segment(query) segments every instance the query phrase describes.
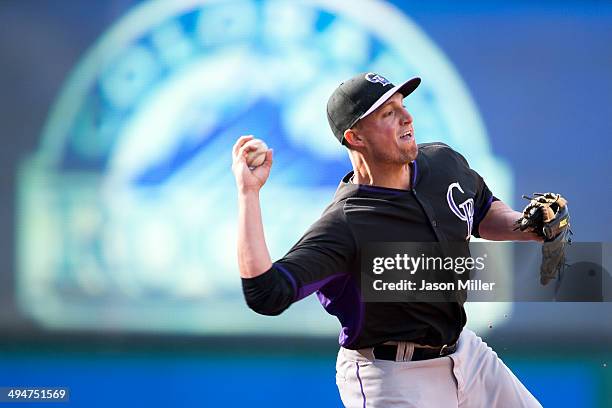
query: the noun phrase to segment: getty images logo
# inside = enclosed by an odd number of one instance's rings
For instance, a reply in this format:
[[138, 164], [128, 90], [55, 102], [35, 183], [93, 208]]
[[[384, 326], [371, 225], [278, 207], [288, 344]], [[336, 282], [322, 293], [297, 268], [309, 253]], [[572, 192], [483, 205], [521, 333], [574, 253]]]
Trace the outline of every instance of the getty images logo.
[[467, 223], [467, 232], [466, 239], [470, 239], [469, 238], [471, 234], [473, 225], [474, 207], [474, 200], [470, 198], [458, 205], [455, 202], [452, 193], [454, 188], [457, 188], [461, 193], [465, 193], [458, 182], [456, 182], [449, 185], [446, 198], [449, 206], [452, 212], [460, 219]]

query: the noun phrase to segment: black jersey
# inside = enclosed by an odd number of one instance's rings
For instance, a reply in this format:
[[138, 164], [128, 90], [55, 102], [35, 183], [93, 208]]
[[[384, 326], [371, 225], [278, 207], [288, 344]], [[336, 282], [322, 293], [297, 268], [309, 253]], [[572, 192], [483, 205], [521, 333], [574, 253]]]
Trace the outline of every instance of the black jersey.
[[342, 326], [339, 341], [342, 346], [353, 349], [368, 347], [391, 340], [411, 341], [436, 346], [455, 343], [467, 320], [462, 303], [426, 303], [422, 302], [368, 303], [362, 301], [359, 285], [360, 266], [360, 252], [365, 244], [375, 242], [464, 242], [467, 249], [470, 235], [478, 236], [479, 224], [486, 214], [494, 198], [480, 175], [470, 168], [464, 157], [443, 143], [420, 144], [417, 157], [411, 164], [412, 190], [405, 190], [353, 184], [349, 182], [352, 172], [346, 175], [340, 183], [333, 201], [321, 216], [283, 258], [275, 262], [270, 270], [257, 277], [243, 280], [243, 289], [248, 305], [259, 313], [272, 315], [279, 314], [293, 303], [315, 292], [326, 311], [338, 318]]

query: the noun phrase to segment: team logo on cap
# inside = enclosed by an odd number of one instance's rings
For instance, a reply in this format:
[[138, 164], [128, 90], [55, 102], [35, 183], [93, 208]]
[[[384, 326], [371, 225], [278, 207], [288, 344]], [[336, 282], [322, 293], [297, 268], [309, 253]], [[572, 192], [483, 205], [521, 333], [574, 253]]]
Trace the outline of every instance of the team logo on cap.
[[473, 198], [469, 198], [462, 203], [458, 205], [455, 202], [452, 194], [454, 188], [457, 188], [461, 193], [465, 193], [458, 182], [456, 182], [449, 185], [446, 198], [449, 206], [452, 212], [460, 219], [466, 222], [467, 226], [467, 232], [466, 239], [470, 239], [469, 238], [471, 234], [473, 225], [474, 207], [474, 202]]
[[390, 84], [390, 81], [389, 81], [381, 75], [373, 73], [368, 73], [365, 75], [365, 79], [373, 83], [379, 83], [385, 86]]

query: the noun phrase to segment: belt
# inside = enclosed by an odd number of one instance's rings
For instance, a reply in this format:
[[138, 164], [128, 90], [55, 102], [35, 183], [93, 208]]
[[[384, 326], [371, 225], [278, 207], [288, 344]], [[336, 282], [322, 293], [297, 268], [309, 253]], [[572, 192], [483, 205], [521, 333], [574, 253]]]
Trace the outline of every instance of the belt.
[[[434, 347], [415, 345], [414, 346], [412, 357], [407, 361], [419, 361], [442, 357], [449, 355], [455, 352], [457, 347], [456, 343], [450, 346], [444, 345], [440, 347]], [[386, 360], [397, 361], [398, 345], [396, 344], [392, 345], [386, 344], [381, 344], [383, 345], [374, 346], [372, 350], [375, 358], [377, 359]]]

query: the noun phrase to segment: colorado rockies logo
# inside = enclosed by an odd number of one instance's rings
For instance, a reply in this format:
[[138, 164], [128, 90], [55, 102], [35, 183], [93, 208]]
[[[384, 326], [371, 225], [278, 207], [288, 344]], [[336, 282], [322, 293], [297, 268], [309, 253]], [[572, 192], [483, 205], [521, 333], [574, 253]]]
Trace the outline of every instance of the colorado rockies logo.
[[[26, 314], [41, 324], [66, 328], [89, 327], [97, 316], [113, 313], [109, 328], [217, 333], [235, 329], [230, 318], [250, 319], [233, 276], [235, 254], [231, 245], [219, 245], [219, 237], [234, 242], [236, 210], [217, 199], [235, 193], [233, 176], [220, 157], [230, 157], [234, 137], [244, 131], [269, 138], [276, 152], [299, 159], [274, 164], [277, 173], [285, 175], [265, 187], [277, 192], [262, 200], [271, 212], [269, 244], [272, 252], [283, 253], [320, 214], [336, 188], [346, 153], [331, 136], [322, 102], [350, 72], [363, 72], [374, 88], [391, 86], [388, 79], [375, 72], [387, 60], [394, 61], [392, 77], [399, 80], [428, 71], [428, 81], [419, 87], [432, 97], [412, 99], [414, 109], [432, 114], [431, 120], [419, 122], [421, 134], [448, 134], [450, 144], [466, 141], [475, 168], [498, 161], [488, 149], [488, 136], [466, 86], [441, 50], [408, 15], [385, 0], [352, 1], [342, 0], [153, 0], [136, 2], [128, 14], [118, 20], [93, 44], [68, 78], [47, 120], [38, 150], [25, 160], [19, 175], [19, 229], [18, 296]], [[174, 319], [172, 313], [152, 313], [147, 303], [154, 296], [160, 311], [175, 310], [178, 301], [184, 314], [198, 316], [214, 308], [205, 326], [195, 319]], [[332, 38], [357, 36], [364, 39], [351, 45], [350, 58], [342, 58]], [[27, 255], [40, 252], [40, 242], [71, 242], [46, 248], [44, 263]], [[289, 321], [277, 325], [274, 332], [290, 334], [304, 329]], [[337, 322], [313, 320], [325, 333], [337, 333]], [[302, 313], [309, 319], [320, 311], [313, 301]], [[511, 196], [507, 185], [496, 183], [496, 194]], [[252, 326], [247, 333], [269, 333], [267, 328]], [[503, 166], [492, 173], [512, 180]], [[299, 205], [291, 207], [272, 197], [281, 196]], [[322, 170], [320, 174], [309, 175], [313, 165]], [[191, 211], [195, 204], [207, 211]], [[286, 220], [290, 218], [293, 228], [286, 229]], [[205, 183], [208, 194], [200, 194]]]
[[390, 84], [390, 83], [387, 79], [380, 75], [373, 73], [369, 73], [365, 75], [365, 79], [373, 83], [379, 83], [384, 86], [383, 87]]
[[467, 223], [467, 232], [466, 239], [470, 239], [469, 238], [471, 234], [473, 225], [474, 207], [474, 200], [470, 198], [466, 200], [462, 203], [458, 205], [455, 202], [452, 193], [454, 188], [457, 188], [461, 193], [465, 193], [458, 182], [456, 182], [449, 185], [447, 192], [447, 201], [450, 208], [453, 213], [460, 219]]

